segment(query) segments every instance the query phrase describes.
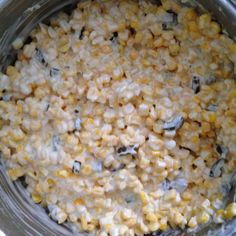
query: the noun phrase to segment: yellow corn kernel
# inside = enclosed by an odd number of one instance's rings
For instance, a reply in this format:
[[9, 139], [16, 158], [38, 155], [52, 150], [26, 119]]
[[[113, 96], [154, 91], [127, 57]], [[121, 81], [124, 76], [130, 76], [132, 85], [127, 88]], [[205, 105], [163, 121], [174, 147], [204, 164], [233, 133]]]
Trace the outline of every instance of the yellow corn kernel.
[[25, 152], [23, 158], [25, 161], [29, 161], [30, 160], [29, 156], [27, 152]]
[[24, 174], [21, 168], [16, 168], [14, 169], [10, 169], [7, 171], [9, 176], [13, 181], [16, 180], [16, 179]]
[[17, 141], [21, 141], [25, 136], [25, 135], [21, 129], [16, 129], [18, 130], [12, 130], [11, 135], [12, 139], [17, 142]]
[[11, 65], [7, 67], [6, 72], [6, 73], [8, 76], [12, 76], [16, 74], [17, 73], [18, 73], [17, 69], [13, 66], [12, 67]]
[[57, 171], [56, 171], [55, 175], [58, 177], [62, 178], [66, 178], [70, 176], [70, 173], [66, 170], [59, 170]]
[[177, 44], [171, 44], [169, 47], [170, 55], [174, 56], [178, 55], [180, 48], [181, 47]]
[[160, 157], [161, 156], [161, 152], [156, 150], [154, 150], [151, 152], [154, 157]]
[[187, 201], [191, 200], [192, 198], [192, 194], [191, 193], [186, 191], [186, 193], [185, 191], [182, 195], [182, 198]]
[[171, 1], [165, 1], [167, 0], [163, 1], [162, 2], [162, 8], [167, 11], [168, 10], [170, 10], [172, 6], [171, 5]]
[[194, 144], [198, 144], [200, 141], [200, 140], [198, 136], [193, 136], [192, 138], [191, 136], [191, 140]]
[[83, 123], [83, 124], [85, 127], [91, 125], [95, 124], [94, 123], [94, 119], [90, 118], [89, 118], [85, 119], [85, 121]]
[[211, 22], [210, 25], [210, 31], [213, 32], [214, 35], [216, 35], [220, 33], [221, 29], [218, 23], [214, 22]]
[[135, 29], [137, 30], [137, 28], [138, 30], [140, 25], [138, 21], [131, 21], [130, 26]]
[[84, 204], [84, 202], [82, 198], [78, 198], [74, 200], [74, 204], [76, 205], [80, 205]]
[[61, 120], [57, 119], [55, 121], [56, 125], [60, 125], [61, 124]]
[[76, 152], [81, 153], [83, 152], [83, 148], [82, 144], [78, 144], [76, 147]]
[[42, 201], [42, 197], [37, 193], [33, 193], [32, 196], [33, 201], [38, 204], [39, 203]]
[[156, 222], [148, 225], [148, 229], [152, 232], [153, 232], [157, 231], [160, 227], [160, 224]]
[[225, 211], [223, 209], [219, 209], [218, 211], [217, 209], [216, 216], [221, 217], [223, 218], [225, 215]]
[[192, 21], [188, 22], [188, 27], [189, 31], [194, 32], [198, 32], [198, 26], [195, 21]]
[[111, 224], [106, 224], [105, 226], [104, 224], [104, 229], [107, 231], [109, 231], [111, 227]]
[[141, 191], [139, 195], [141, 200], [143, 204], [147, 204], [149, 199], [148, 200], [148, 196], [143, 190], [142, 193]]
[[186, 12], [185, 17], [184, 19], [188, 21], [192, 20], [196, 20], [197, 16], [197, 15], [194, 9], [190, 9]]
[[230, 204], [226, 207], [225, 212], [225, 218], [230, 219], [234, 217], [235, 215], [236, 217], [236, 203], [235, 202]]
[[23, 111], [23, 107], [22, 104], [17, 104], [17, 108], [16, 106], [17, 110], [17, 111], [20, 115]]
[[55, 184], [55, 181], [53, 179], [49, 178], [48, 180], [47, 178], [47, 182], [49, 186], [51, 186]]
[[199, 27], [202, 29], [208, 27], [209, 27], [211, 20], [211, 18], [209, 14], [204, 14], [200, 16], [198, 22]]
[[68, 51], [70, 47], [69, 43], [64, 43], [66, 42], [62, 43], [61, 42], [61, 46], [60, 44], [58, 48], [60, 52], [64, 53]]
[[81, 216], [80, 220], [81, 222], [81, 226], [83, 230], [87, 230], [88, 226], [88, 224], [85, 218], [86, 217]]
[[[236, 43], [234, 43], [230, 45], [229, 48], [233, 53], [236, 53]], [[235, 91], [235, 90], [234, 89], [234, 91]]]
[[141, 165], [143, 169], [144, 168], [146, 167], [150, 164], [150, 160], [144, 157], [141, 157], [140, 162], [140, 167]]
[[165, 195], [164, 194], [165, 200], [169, 201], [170, 200], [176, 199], [176, 190], [174, 189], [169, 190]]
[[166, 221], [163, 221], [161, 220], [160, 224], [160, 228], [159, 226], [160, 230], [164, 231], [167, 230], [168, 226]]
[[23, 145], [18, 145], [16, 149], [18, 151], [16, 152], [20, 152], [23, 151], [24, 147]]
[[157, 47], [158, 48], [163, 46], [164, 44], [164, 39], [161, 37], [158, 38], [158, 39], [154, 41], [154, 47]]
[[84, 166], [83, 164], [83, 167], [81, 171], [82, 174], [86, 175], [90, 175], [92, 171], [92, 169], [90, 165], [85, 164]]
[[141, 62], [145, 67], [150, 66], [150, 62], [146, 59], [142, 58], [144, 59], [141, 59]]
[[195, 228], [197, 226], [197, 222], [196, 217], [191, 217], [191, 218], [188, 223], [188, 226], [191, 228]]
[[140, 43], [142, 41], [143, 37], [143, 36], [141, 32], [137, 32], [135, 36], [135, 41], [136, 43]]
[[87, 231], [91, 231], [90, 232], [94, 231], [95, 227], [95, 225], [90, 223], [90, 224], [87, 225]]
[[178, 225], [182, 225], [182, 224], [185, 219], [183, 215], [181, 213], [177, 212], [176, 212], [174, 216], [174, 222]]
[[214, 112], [205, 112], [203, 113], [203, 117], [207, 122], [211, 123], [215, 123], [216, 121], [216, 113]]
[[155, 214], [154, 213], [150, 213], [146, 215], [146, 219], [151, 222], [157, 222], [157, 218]]
[[126, 24], [124, 23], [120, 23], [118, 27], [118, 31], [124, 31], [126, 27]]
[[203, 224], [207, 223], [209, 221], [210, 217], [208, 213], [207, 212], [203, 212], [198, 218], [198, 223]]
[[134, 50], [132, 50], [129, 55], [129, 56], [131, 60], [136, 60], [138, 57], [138, 53]]
[[79, 49], [82, 43], [80, 42], [82, 41], [78, 41], [75, 43], [75, 47], [78, 49]]
[[171, 60], [167, 62], [167, 66], [169, 71], [175, 71], [177, 68], [177, 62], [176, 64], [175, 60]]
[[137, 222], [135, 218], [132, 218], [128, 220], [124, 223], [129, 227], [133, 227], [136, 223]]

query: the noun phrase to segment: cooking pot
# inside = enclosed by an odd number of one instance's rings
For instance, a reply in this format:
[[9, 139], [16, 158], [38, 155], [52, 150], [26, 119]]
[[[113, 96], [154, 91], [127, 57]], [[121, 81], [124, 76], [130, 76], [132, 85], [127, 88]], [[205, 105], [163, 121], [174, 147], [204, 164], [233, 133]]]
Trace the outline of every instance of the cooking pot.
[[[24, 181], [19, 180], [13, 183], [8, 178], [6, 174], [1, 155], [0, 158], [0, 236], [4, 235], [11, 236], [43, 235], [47, 236], [62, 235], [90, 235], [86, 233], [75, 233], [72, 225], [68, 223], [62, 225], [58, 225], [50, 219], [44, 209], [32, 202], [29, 195], [24, 190]], [[18, 37], [24, 41], [27, 40], [27, 36], [39, 21], [46, 21], [52, 15], [61, 10], [68, 11], [74, 7], [78, 1], [74, 0], [10, 0], [0, 0], [0, 70], [3, 72], [7, 65], [14, 62], [16, 53], [11, 46], [13, 41]], [[183, 4], [192, 5], [199, 11], [209, 11], [217, 21], [221, 23], [222, 27], [233, 39], [236, 35], [236, 0], [212, 0], [184, 1], [182, 0]], [[171, 235], [196, 235], [225, 236], [236, 235], [236, 218], [221, 225], [210, 224], [199, 229], [195, 232], [191, 232], [176, 230], [172, 230], [162, 233], [153, 234], [166, 236]]]

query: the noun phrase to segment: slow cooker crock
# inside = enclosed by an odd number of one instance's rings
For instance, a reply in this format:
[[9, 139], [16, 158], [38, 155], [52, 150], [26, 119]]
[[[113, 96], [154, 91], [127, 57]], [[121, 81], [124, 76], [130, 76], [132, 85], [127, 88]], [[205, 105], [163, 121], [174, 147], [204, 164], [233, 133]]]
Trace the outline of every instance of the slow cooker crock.
[[[54, 235], [90, 235], [86, 233], [77, 233], [73, 231], [73, 226], [68, 223], [63, 225], [58, 225], [49, 218], [46, 211], [39, 206], [33, 203], [30, 198], [24, 190], [23, 181], [17, 181], [13, 183], [7, 177], [4, 167], [2, 156], [0, 156], [0, 235], [14, 236], [41, 235], [53, 236]], [[0, 71], [4, 71], [7, 66], [14, 61], [16, 53], [11, 46], [13, 41], [17, 38], [21, 38], [22, 40], [26, 40], [29, 33], [39, 21], [47, 21], [48, 18], [60, 10], [64, 10], [68, 11], [75, 6], [78, 0], [16, 0], [0, 0]], [[209, 11], [218, 22], [221, 23], [222, 27], [232, 38], [236, 37], [236, 0], [200, 0], [196, 1], [190, 0], [188, 1], [181, 1], [194, 6], [200, 11]], [[210, 224], [197, 231], [192, 233], [178, 230], [152, 234], [166, 236], [171, 235], [208, 235], [225, 236], [236, 235], [236, 218], [221, 225]]]

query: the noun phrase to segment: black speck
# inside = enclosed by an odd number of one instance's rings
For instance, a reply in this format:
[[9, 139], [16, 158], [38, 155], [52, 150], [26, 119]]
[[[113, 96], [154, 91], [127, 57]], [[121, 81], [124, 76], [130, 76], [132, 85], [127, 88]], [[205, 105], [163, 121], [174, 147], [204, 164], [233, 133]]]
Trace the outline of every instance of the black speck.
[[221, 156], [223, 152], [223, 151], [220, 145], [218, 143], [216, 146], [216, 150]]
[[84, 36], [85, 35], [83, 35], [85, 30], [85, 26], [83, 26], [80, 33], [79, 39], [82, 40]]
[[77, 109], [74, 110], [75, 113], [79, 113], [79, 110]]
[[125, 168], [125, 164], [123, 163], [122, 162], [118, 168], [111, 169], [113, 170], [110, 171], [115, 172], [121, 170]]
[[45, 59], [43, 53], [41, 49], [36, 48], [35, 51], [36, 49], [36, 57], [38, 60], [40, 62], [45, 66], [49, 65], [48, 64]]
[[24, 188], [27, 188], [28, 185], [25, 180], [25, 176], [22, 176], [18, 178], [19, 181]]
[[135, 35], [136, 34], [136, 30], [132, 27], [130, 26], [129, 28], [131, 35]]
[[81, 166], [81, 162], [76, 160], [75, 160], [72, 168], [72, 172], [75, 174], [79, 174]]
[[50, 107], [50, 104], [47, 104], [45, 111], [48, 111]]
[[123, 146], [124, 147], [120, 147], [117, 151], [118, 154], [126, 151], [127, 149], [127, 148]]
[[113, 43], [116, 43], [117, 41], [118, 36], [118, 32], [113, 32], [113, 34], [111, 38], [110, 37], [110, 41]]
[[2, 93], [5, 93], [6, 91], [6, 89], [4, 89], [3, 88]]
[[50, 70], [50, 76], [53, 77], [57, 76], [60, 72], [61, 71], [57, 68], [53, 68], [53, 66]]
[[192, 81], [192, 88], [195, 94], [199, 93], [200, 91], [200, 86], [201, 88], [200, 83], [200, 78], [196, 76], [193, 76]]
[[195, 170], [197, 167], [197, 165], [193, 164], [192, 163], [192, 168]]

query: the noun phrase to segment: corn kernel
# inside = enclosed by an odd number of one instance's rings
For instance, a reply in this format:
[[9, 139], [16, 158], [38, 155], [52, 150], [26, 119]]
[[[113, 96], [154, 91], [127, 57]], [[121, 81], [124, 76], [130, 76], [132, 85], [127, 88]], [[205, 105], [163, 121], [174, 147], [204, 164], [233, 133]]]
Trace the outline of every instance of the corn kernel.
[[186, 191], [186, 193], [185, 191], [182, 195], [182, 198], [187, 201], [190, 201], [192, 198], [192, 194], [191, 193]]
[[191, 218], [188, 223], [188, 226], [191, 228], [195, 228], [197, 226], [197, 222], [196, 217], [191, 217]]
[[80, 205], [84, 204], [84, 203], [83, 199], [79, 198], [78, 198], [74, 200], [74, 204], [76, 205]]
[[215, 35], [219, 34], [221, 30], [219, 24], [215, 22], [211, 22], [210, 27], [210, 31]]
[[228, 219], [230, 219], [234, 217], [235, 215], [236, 217], [236, 203], [235, 202], [230, 204], [226, 207], [225, 212], [225, 217]]
[[148, 195], [144, 192], [142, 190], [142, 193], [141, 191], [139, 195], [141, 200], [143, 204], [147, 204], [148, 202]]
[[32, 196], [33, 201], [38, 204], [39, 203], [42, 201], [42, 197], [38, 194], [37, 193], [33, 193]]
[[169, 47], [170, 54], [173, 56], [174, 56], [178, 55], [180, 48], [181, 47], [177, 44], [171, 44]]
[[58, 50], [63, 53], [67, 52], [68, 51], [70, 47], [69, 43], [63, 43], [59, 46]]
[[137, 32], [135, 36], [135, 41], [136, 43], [140, 43], [142, 41], [143, 37], [143, 36], [141, 32]]
[[14, 181], [15, 180], [20, 177], [24, 174], [23, 170], [20, 168], [17, 168], [13, 169], [9, 169], [8, 172], [9, 177]]
[[219, 209], [218, 211], [217, 209], [216, 216], [224, 217], [225, 213], [226, 212], [222, 209]]
[[160, 228], [160, 224], [156, 222], [155, 223], [149, 224], [148, 227], [151, 232], [155, 232], [156, 231]]
[[53, 179], [49, 178], [48, 180], [47, 178], [47, 182], [49, 186], [51, 186], [55, 184], [55, 181]]
[[125, 222], [125, 224], [129, 227], [133, 227], [136, 223], [136, 219], [132, 218]]
[[[229, 46], [230, 50], [234, 53], [236, 53], [236, 43], [234, 43]], [[234, 89], [234, 91], [235, 91], [235, 90]]]
[[70, 173], [66, 170], [59, 170], [58, 171], [57, 170], [55, 174], [57, 177], [64, 178], [65, 178], [69, 177]]
[[188, 22], [188, 27], [189, 31], [196, 32], [198, 32], [198, 26], [195, 21], [192, 21]]
[[82, 215], [80, 219], [81, 223], [81, 226], [83, 230], [87, 230], [88, 228], [88, 224], [86, 220]]
[[176, 60], [170, 60], [169, 62], [168, 60], [167, 66], [169, 71], [175, 71], [177, 68], [178, 67], [176, 62], [174, 61]]
[[161, 156], [161, 152], [159, 151], [154, 150], [151, 152], [154, 157], [160, 157]]
[[95, 225], [90, 223], [90, 224], [87, 225], [87, 231], [91, 231], [90, 232], [94, 231], [95, 227]]
[[190, 9], [186, 12], [185, 16], [185, 20], [189, 20], [188, 21], [192, 20], [196, 20], [197, 16], [196, 11], [195, 13], [194, 9]]
[[210, 217], [208, 213], [207, 212], [203, 212], [198, 218], [198, 223], [203, 224], [207, 223], [209, 221]]
[[16, 74], [17, 73], [18, 73], [17, 69], [13, 66], [8, 66], [6, 70], [6, 74], [9, 76], [12, 76]]
[[202, 29], [208, 27], [209, 27], [211, 20], [211, 18], [209, 14], [204, 14], [200, 16], [198, 22], [199, 27]]
[[151, 213], [150, 213], [146, 215], [146, 219], [151, 222], [157, 222], [157, 218], [155, 214]]
[[83, 167], [81, 171], [82, 174], [86, 175], [90, 175], [92, 173], [92, 169], [90, 165], [83, 165]]
[[160, 225], [160, 230], [164, 231], [167, 230], [168, 227], [167, 222], [162, 222], [161, 220]]
[[129, 56], [131, 60], [136, 60], [138, 57], [138, 53], [134, 50], [131, 51]]

